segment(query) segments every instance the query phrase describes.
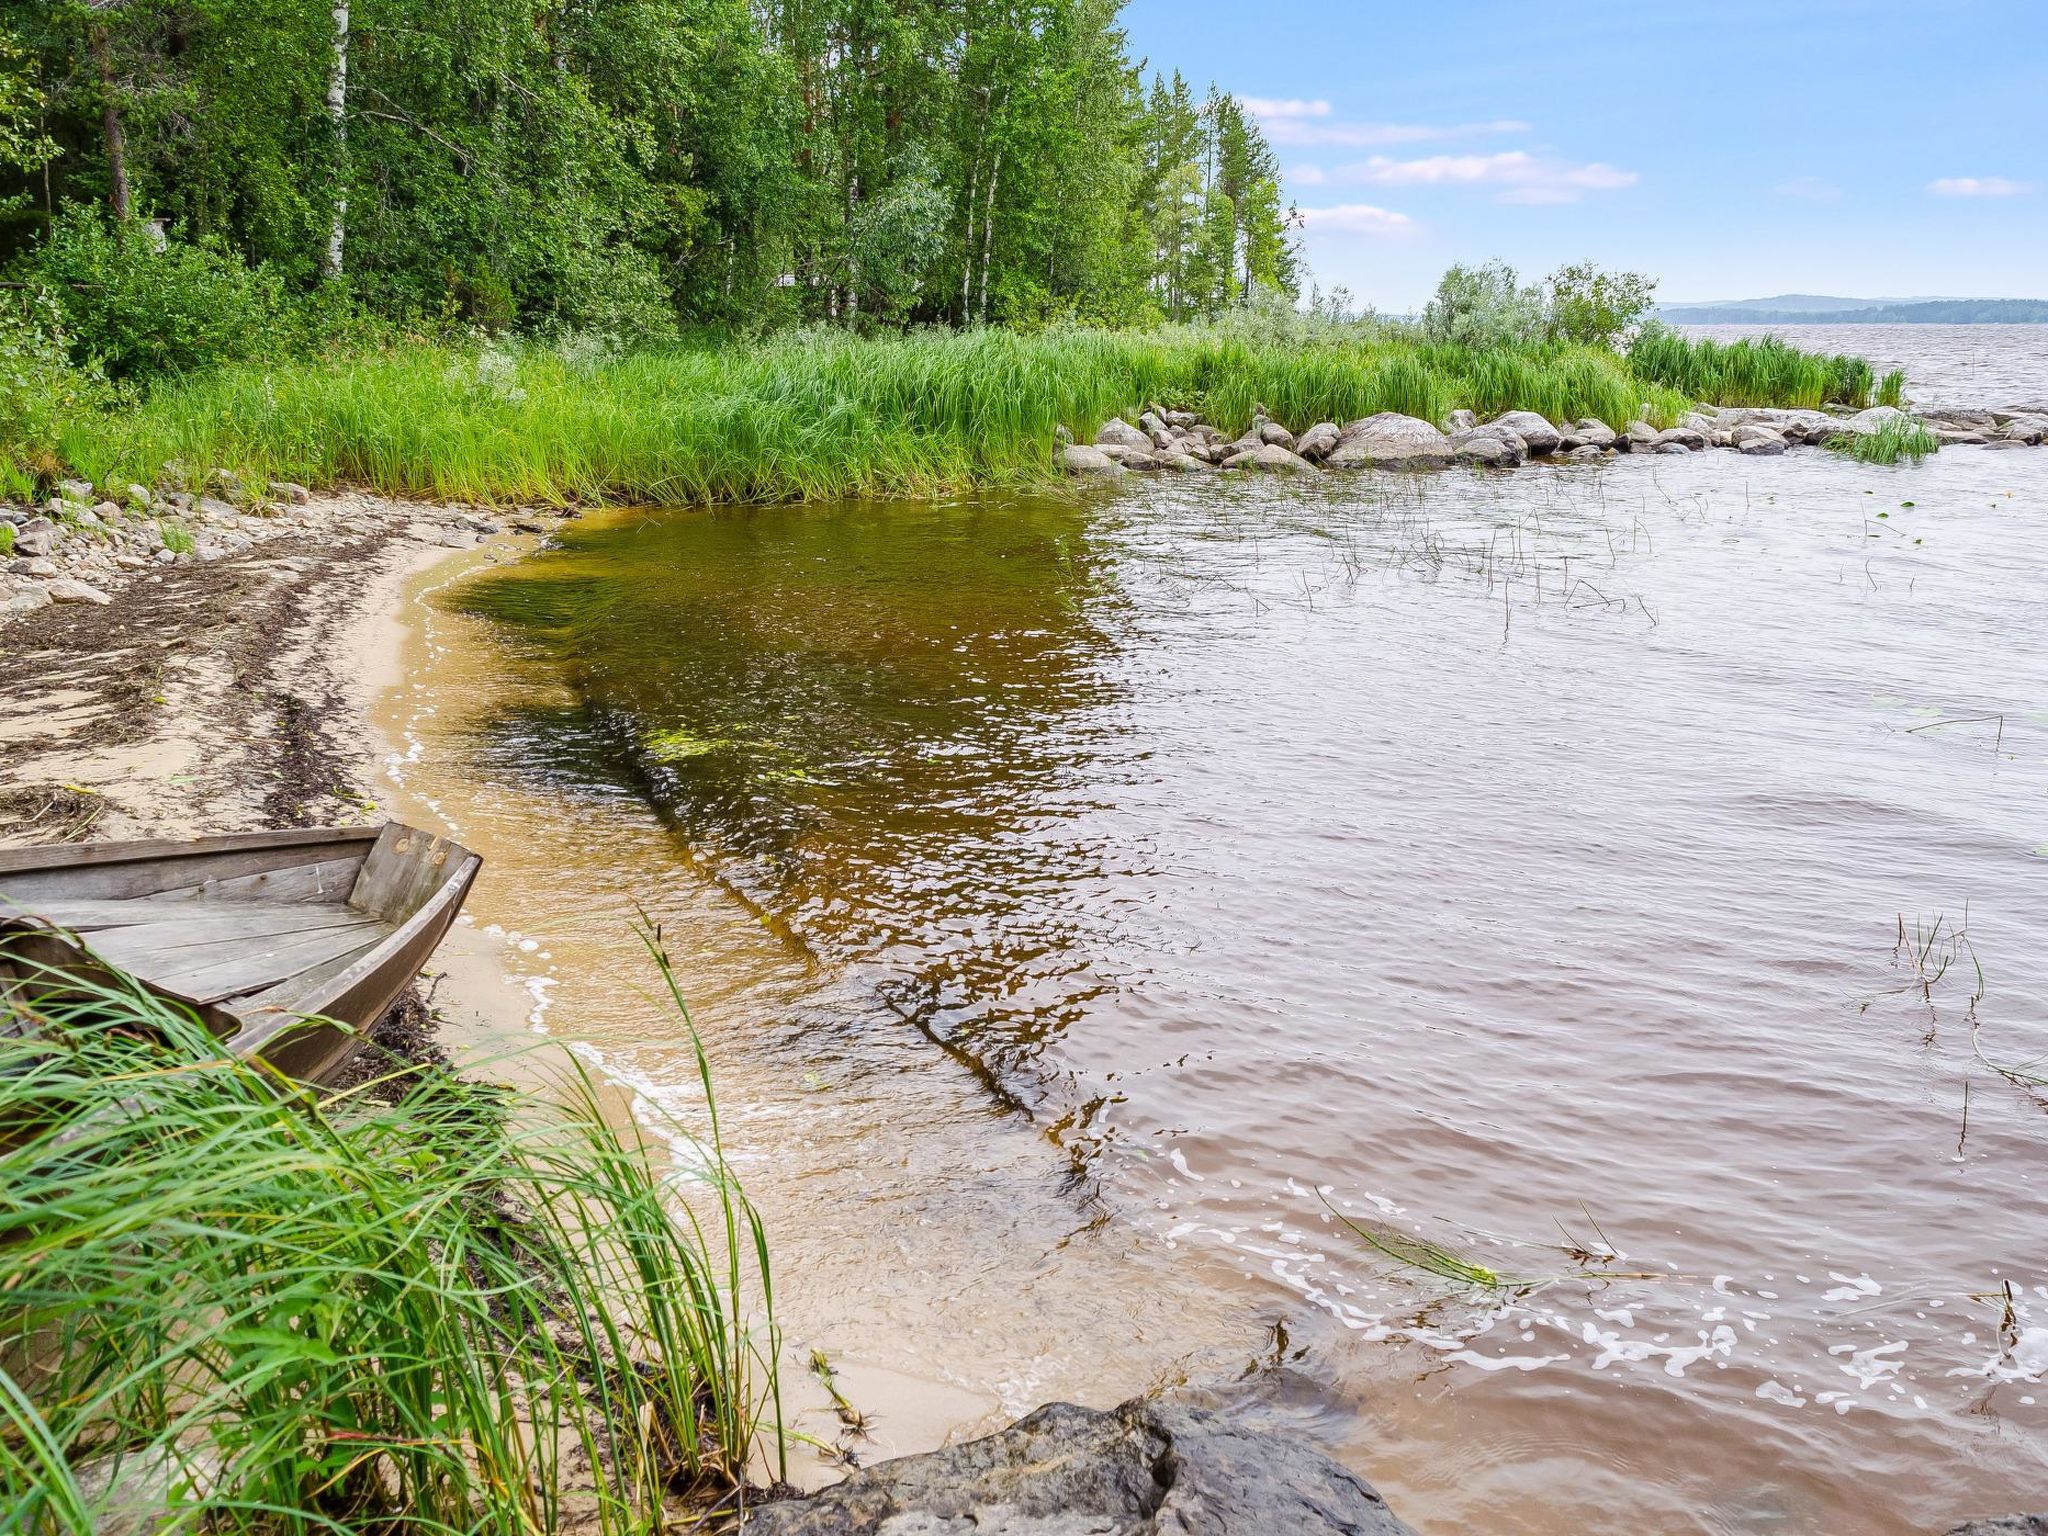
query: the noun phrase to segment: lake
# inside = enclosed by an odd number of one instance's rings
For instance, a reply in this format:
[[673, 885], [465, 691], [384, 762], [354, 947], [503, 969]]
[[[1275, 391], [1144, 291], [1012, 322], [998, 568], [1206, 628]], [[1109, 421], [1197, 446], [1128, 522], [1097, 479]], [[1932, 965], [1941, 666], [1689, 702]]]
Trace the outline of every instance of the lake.
[[2027, 1079], [2048, 1064], [2048, 625], [2042, 624], [2048, 456], [1955, 449], [1914, 468], [1863, 467], [1832, 455], [1652, 457], [1493, 476], [1138, 481], [1092, 496], [621, 513], [581, 519], [561, 547], [436, 592], [408, 690], [391, 703], [400, 778], [488, 858], [473, 910], [502, 933], [537, 1027], [574, 1041], [658, 1113], [702, 1124], [685, 1040], [651, 1001], [631, 922], [644, 907], [676, 954], [719, 1071], [728, 1136], [775, 1238], [790, 1360], [823, 1346], [881, 1410], [882, 1451], [1069, 1398], [1099, 1405], [1166, 1383], [1322, 1439], [1423, 1530], [1907, 1533], [2037, 1504], [2048, 1473], [2048, 1107]]

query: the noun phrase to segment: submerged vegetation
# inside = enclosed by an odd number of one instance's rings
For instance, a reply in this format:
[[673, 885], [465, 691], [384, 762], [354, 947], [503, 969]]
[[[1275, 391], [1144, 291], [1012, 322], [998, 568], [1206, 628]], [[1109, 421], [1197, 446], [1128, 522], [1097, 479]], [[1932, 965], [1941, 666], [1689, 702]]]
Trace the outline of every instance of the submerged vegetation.
[[[548, 1100], [405, 1066], [322, 1102], [223, 1052], [188, 1013], [114, 977], [0, 1006], [0, 1478], [12, 1531], [89, 1533], [115, 1504], [170, 1503], [180, 1529], [454, 1531], [532, 1536], [572, 1525], [605, 1533], [657, 1529], [665, 1497], [716, 1498], [738, 1487], [763, 1449], [779, 1474], [779, 1406], [767, 1254], [758, 1219], [729, 1171], [712, 1121], [694, 1167], [664, 1176], [634, 1130], [606, 1119], [590, 1080], [573, 1073]], [[768, 1333], [758, 1349], [741, 1313], [756, 1286]]]

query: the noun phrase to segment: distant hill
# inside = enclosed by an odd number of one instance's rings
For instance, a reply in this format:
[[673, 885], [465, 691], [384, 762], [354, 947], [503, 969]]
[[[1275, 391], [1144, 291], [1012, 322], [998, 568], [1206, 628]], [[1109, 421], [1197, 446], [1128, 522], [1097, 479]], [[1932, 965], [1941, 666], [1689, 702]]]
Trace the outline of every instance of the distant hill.
[[1764, 299], [1718, 301], [1657, 306], [1657, 317], [1674, 324], [1985, 324], [2048, 323], [2048, 300], [1925, 298], [1903, 299], [1854, 299], [1817, 295], [1782, 295]]

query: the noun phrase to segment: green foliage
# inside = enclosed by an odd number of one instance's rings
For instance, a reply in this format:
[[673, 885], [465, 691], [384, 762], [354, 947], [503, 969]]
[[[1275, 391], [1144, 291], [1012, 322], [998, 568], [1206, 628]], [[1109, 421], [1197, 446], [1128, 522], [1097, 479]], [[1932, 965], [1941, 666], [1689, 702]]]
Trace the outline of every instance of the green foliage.
[[1691, 339], [1654, 322], [1628, 347], [1628, 364], [1637, 375], [1704, 403], [1731, 406], [1775, 406], [1817, 408], [1827, 403], [1861, 407], [1870, 404], [1876, 381], [1870, 364], [1859, 357], [1805, 353], [1774, 337], [1746, 338], [1730, 343]]
[[1548, 280], [1549, 334], [1556, 340], [1583, 345], [1617, 346], [1632, 334], [1652, 307], [1656, 281], [1636, 272], [1606, 272], [1589, 261], [1561, 266]]
[[94, 374], [72, 367], [61, 312], [46, 294], [32, 292], [0, 294], [0, 454], [18, 463], [49, 459], [65, 424], [90, 408], [102, 394]]
[[144, 227], [118, 228], [89, 212], [75, 211], [58, 220], [46, 242], [18, 269], [61, 312], [72, 361], [101, 368], [113, 380], [140, 379], [258, 356], [278, 349], [286, 302], [275, 276], [263, 269], [252, 269], [215, 241], [155, 240]]
[[1929, 429], [1908, 417], [1901, 416], [1885, 422], [1876, 432], [1838, 434], [1827, 439], [1826, 447], [1864, 463], [1892, 465], [1903, 459], [1915, 463], [1939, 450], [1939, 441]]
[[0, 168], [24, 173], [45, 164], [57, 151], [57, 147], [40, 128], [46, 97], [34, 78], [33, 60], [15, 33], [0, 25]]
[[1515, 269], [1498, 260], [1476, 268], [1454, 265], [1445, 272], [1421, 319], [1429, 340], [1483, 351], [1516, 349], [1534, 343], [1546, 333], [1543, 293], [1539, 287], [1520, 285]]
[[0, 522], [0, 558], [10, 557], [14, 553], [16, 536], [14, 526], [10, 523]]
[[1623, 427], [1648, 403], [1653, 420], [1667, 424], [1688, 407], [1684, 396], [1646, 383], [1608, 350], [1545, 345], [1513, 354], [1421, 343], [1399, 328], [1293, 317], [1284, 325], [1247, 313], [1223, 321], [1134, 332], [1059, 326], [1029, 335], [1001, 329], [861, 337], [833, 327], [787, 333], [764, 341], [618, 352], [576, 344], [495, 343], [482, 349], [415, 344], [279, 369], [243, 366], [176, 381], [129, 409], [86, 422], [76, 447], [103, 480], [152, 477], [165, 462], [224, 464], [313, 486], [355, 482], [392, 494], [497, 502], [609, 499], [689, 503], [928, 493], [1040, 479], [1050, 474], [1059, 427], [1088, 437], [1107, 418], [1153, 401], [1191, 406], [1226, 427], [1248, 424], [1256, 402], [1296, 426], [1395, 410], [1435, 420], [1465, 405], [1487, 413], [1524, 406], [1561, 420], [1595, 417]]
[[1903, 406], [1906, 375], [1902, 369], [1895, 369], [1888, 372], [1878, 384], [1875, 399], [1876, 404], [1897, 408]]
[[[702, 1050], [709, 1132], [665, 1174], [633, 1128], [612, 1125], [579, 1068], [545, 1098], [393, 1064], [387, 1077], [322, 1101], [226, 1054], [190, 1014], [119, 977], [56, 986], [24, 958], [28, 980], [0, 1015], [0, 1200], [0, 1488], [16, 1530], [89, 1532], [137, 1482], [169, 1485], [178, 1529], [254, 1532], [330, 1530], [540, 1536], [571, 1526], [609, 1536], [658, 1529], [670, 1489], [737, 1485], [756, 1451], [780, 1449], [771, 1290], [763, 1232], [724, 1155]], [[741, 1316], [752, 1295], [769, 1331], [759, 1351]], [[123, 1469], [93, 1492], [90, 1464]]]
[[849, 223], [848, 240], [851, 285], [864, 310], [884, 322], [899, 323], [909, 316], [942, 247], [944, 226], [951, 212], [951, 201], [940, 184], [929, 154], [920, 147], [906, 152], [895, 165], [893, 182], [882, 193], [860, 204]]
[[164, 548], [175, 554], [190, 554], [196, 547], [196, 541], [190, 529], [180, 521], [166, 519], [158, 525]]

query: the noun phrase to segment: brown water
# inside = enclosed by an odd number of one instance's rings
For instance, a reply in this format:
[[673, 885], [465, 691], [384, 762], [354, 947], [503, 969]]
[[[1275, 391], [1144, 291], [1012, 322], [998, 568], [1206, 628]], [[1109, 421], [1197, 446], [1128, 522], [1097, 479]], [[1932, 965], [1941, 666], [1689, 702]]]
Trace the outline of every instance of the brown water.
[[[490, 859], [476, 903], [554, 1029], [686, 1124], [702, 1116], [675, 1030], [642, 995], [628, 920], [645, 901], [679, 953], [720, 1069], [729, 1133], [771, 1221], [793, 1354], [821, 1344], [894, 1411], [885, 1450], [1063, 1396], [1098, 1403], [1185, 1378], [1329, 1442], [1424, 1530], [1903, 1532], [2039, 1503], [2048, 1472], [2048, 1109], [1989, 1064], [2048, 1067], [2048, 568], [2035, 535], [2048, 508], [2048, 460], [1957, 450], [1910, 470], [1712, 455], [1502, 477], [1135, 485], [1103, 499], [667, 513], [588, 523], [561, 549], [437, 596], [396, 722], [409, 746], [393, 770]], [[1475, 1286], [1427, 1272], [1451, 1256], [1504, 1282]]]

